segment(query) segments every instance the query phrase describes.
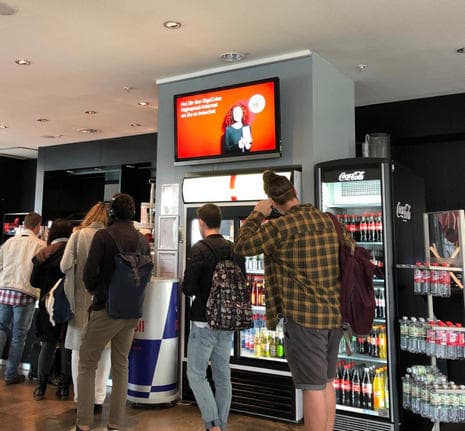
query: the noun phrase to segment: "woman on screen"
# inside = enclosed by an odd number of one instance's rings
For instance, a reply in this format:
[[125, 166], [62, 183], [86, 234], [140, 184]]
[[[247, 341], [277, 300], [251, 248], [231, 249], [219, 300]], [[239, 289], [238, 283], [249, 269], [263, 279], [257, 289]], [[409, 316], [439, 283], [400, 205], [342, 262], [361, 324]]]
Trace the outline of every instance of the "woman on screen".
[[247, 107], [243, 104], [235, 104], [228, 112], [223, 123], [223, 127], [225, 131], [224, 136], [224, 153], [231, 153], [250, 152], [252, 144], [251, 128], [249, 122], [249, 112]]

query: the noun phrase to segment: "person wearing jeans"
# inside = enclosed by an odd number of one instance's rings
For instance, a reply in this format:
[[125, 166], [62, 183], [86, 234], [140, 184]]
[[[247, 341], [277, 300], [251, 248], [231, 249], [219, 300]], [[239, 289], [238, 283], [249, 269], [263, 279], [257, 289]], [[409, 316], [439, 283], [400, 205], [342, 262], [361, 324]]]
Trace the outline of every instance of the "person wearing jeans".
[[[194, 323], [191, 329], [188, 344], [188, 351], [187, 376], [207, 429], [217, 426], [222, 430], [226, 430], [232, 395], [229, 363], [233, 331], [215, 330], [207, 326], [203, 327]], [[205, 372], [210, 361], [212, 376], [215, 383], [215, 395], [213, 395]]]
[[[188, 257], [182, 285], [182, 290], [185, 295], [194, 297], [189, 309], [190, 317], [192, 324], [189, 336], [187, 352], [187, 377], [200, 410], [205, 427], [209, 431], [226, 431], [232, 395], [229, 360], [231, 351], [232, 331], [215, 329], [209, 327], [206, 316], [206, 305], [212, 285], [212, 276], [218, 259], [230, 258], [232, 243], [228, 241], [220, 234], [221, 218], [221, 209], [213, 204], [206, 204], [197, 210], [199, 221], [199, 229], [203, 240], [196, 243], [192, 248]], [[210, 362], [215, 389], [214, 394], [206, 377], [209, 361]], [[233, 255], [233, 259], [245, 274], [244, 258]]]
[[31, 325], [36, 301], [39, 297], [40, 290], [33, 287], [30, 283], [30, 278], [33, 266], [32, 259], [37, 252], [46, 245], [44, 241], [40, 240], [37, 236], [40, 230], [42, 218], [39, 214], [33, 212], [26, 215], [24, 221], [24, 228], [21, 233], [5, 242], [0, 249], [0, 354], [3, 352], [10, 329], [12, 336], [4, 378], [6, 384], [15, 384], [24, 382], [25, 376], [17, 372], [23, 353], [26, 337]]

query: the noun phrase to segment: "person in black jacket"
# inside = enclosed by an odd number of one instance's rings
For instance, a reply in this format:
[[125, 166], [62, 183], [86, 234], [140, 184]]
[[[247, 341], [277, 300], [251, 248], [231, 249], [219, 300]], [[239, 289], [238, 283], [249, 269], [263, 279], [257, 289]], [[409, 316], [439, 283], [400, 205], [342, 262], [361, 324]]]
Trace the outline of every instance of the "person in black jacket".
[[[219, 207], [213, 204], [206, 204], [197, 210], [200, 232], [203, 240], [196, 243], [192, 248], [187, 262], [182, 285], [182, 291], [186, 295], [194, 298], [190, 307], [190, 318], [192, 324], [189, 336], [187, 352], [187, 376], [203, 419], [205, 428], [210, 431], [218, 431], [226, 429], [231, 402], [232, 392], [229, 363], [233, 331], [213, 329], [209, 327], [206, 317], [206, 305], [212, 285], [212, 278], [217, 261], [209, 246], [214, 250], [219, 260], [231, 257], [233, 245], [220, 234], [220, 228], [222, 215]], [[207, 379], [206, 374], [209, 363], [211, 363], [212, 375], [215, 385], [215, 391], [214, 395]], [[245, 274], [244, 258], [233, 256], [233, 258]]]
[[88, 256], [83, 273], [83, 278], [86, 288], [93, 296], [88, 325], [83, 331], [82, 342], [79, 353], [80, 358], [78, 380], [78, 402], [76, 431], [88, 431], [93, 422], [94, 397], [95, 389], [95, 373], [101, 354], [107, 343], [111, 341], [111, 354], [112, 388], [109, 418], [107, 430], [117, 430], [122, 423], [124, 418], [128, 383], [128, 358], [138, 318], [119, 319], [111, 318], [106, 311], [106, 305], [109, 287], [115, 268], [115, 256], [118, 252], [117, 246], [109, 231], [113, 234], [125, 252], [133, 252], [138, 251], [144, 255], [150, 255], [150, 247], [145, 237], [135, 229], [132, 220], [135, 214], [135, 204], [133, 198], [126, 194], [119, 193], [113, 197], [110, 209], [110, 216], [114, 221], [108, 228], [97, 231], [93, 237]]
[[47, 294], [55, 284], [63, 275], [60, 269], [60, 262], [68, 239], [72, 232], [72, 225], [68, 220], [58, 219], [53, 222], [48, 235], [47, 246], [39, 251], [32, 260], [33, 266], [30, 281], [31, 285], [40, 289], [40, 300], [36, 323], [37, 335], [41, 342], [41, 347], [38, 362], [39, 383], [33, 391], [34, 399], [38, 401], [44, 399], [48, 380], [54, 360], [56, 348], [58, 344], [61, 351], [61, 374], [56, 395], [61, 399], [67, 399], [69, 395], [69, 388], [71, 377], [71, 350], [65, 349], [64, 343], [67, 323], [52, 325], [50, 321], [50, 317], [46, 309], [44, 300]]

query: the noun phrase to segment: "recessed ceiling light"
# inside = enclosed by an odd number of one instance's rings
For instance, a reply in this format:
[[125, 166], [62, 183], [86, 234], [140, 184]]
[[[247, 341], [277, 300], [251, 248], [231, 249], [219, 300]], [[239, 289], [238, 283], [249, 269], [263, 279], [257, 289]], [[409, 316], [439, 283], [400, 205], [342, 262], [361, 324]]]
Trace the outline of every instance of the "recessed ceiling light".
[[222, 61], [229, 62], [235, 62], [243, 60], [245, 56], [245, 54], [237, 52], [229, 52], [221, 54], [220, 58]]
[[368, 66], [365, 64], [360, 64], [355, 67], [361, 72], [367, 69]]
[[31, 61], [26, 59], [20, 59], [22, 58], [15, 60], [15, 63], [22, 66], [26, 66], [31, 65], [32, 62]]
[[101, 133], [102, 131], [98, 129], [90, 128], [82, 128], [77, 130], [80, 131], [78, 132], [85, 134], [90, 134]]
[[12, 7], [6, 3], [2, 2], [0, 2], [0, 15], [7, 16], [16, 14], [18, 11], [18, 9]]
[[181, 28], [181, 23], [177, 21], [170, 20], [163, 22], [163, 26], [168, 29], [173, 30]]
[[94, 115], [97, 114], [97, 111], [93, 110], [88, 110], [83, 113], [90, 115]]
[[460, 54], [464, 54], [465, 52], [465, 47], [462, 47], [456, 50], [456, 52]]
[[150, 105], [150, 102], [144, 101], [140, 101], [142, 102], [138, 102], [138, 105], [142, 106], [146, 106]]
[[139, 123], [130, 123], [130, 126], [133, 127], [139, 127], [142, 125]]
[[46, 118], [39, 118], [35, 121], [42, 122], [47, 122], [50, 121]]
[[0, 124], [0, 129], [7, 129], [8, 127], [8, 126], [4, 124]]
[[53, 135], [41, 135], [41, 138], [50, 139], [54, 139], [58, 137], [59, 136]]

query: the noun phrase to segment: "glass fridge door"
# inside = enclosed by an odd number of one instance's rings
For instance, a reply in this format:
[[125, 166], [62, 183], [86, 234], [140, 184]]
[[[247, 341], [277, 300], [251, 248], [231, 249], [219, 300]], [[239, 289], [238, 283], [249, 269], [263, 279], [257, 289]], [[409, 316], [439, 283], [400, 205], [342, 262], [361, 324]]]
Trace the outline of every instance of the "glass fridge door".
[[[385, 279], [374, 279], [376, 306], [375, 321], [368, 337], [354, 337], [341, 340], [337, 368], [337, 374], [334, 380], [338, 409], [375, 416], [389, 418], [389, 408], [390, 398], [389, 394], [388, 345], [386, 326], [387, 322], [386, 292]], [[384, 267], [384, 246], [381, 179], [351, 180], [336, 174], [331, 181], [321, 183], [321, 210], [333, 213], [351, 234], [357, 242], [371, 253], [373, 263], [382, 268]]]

